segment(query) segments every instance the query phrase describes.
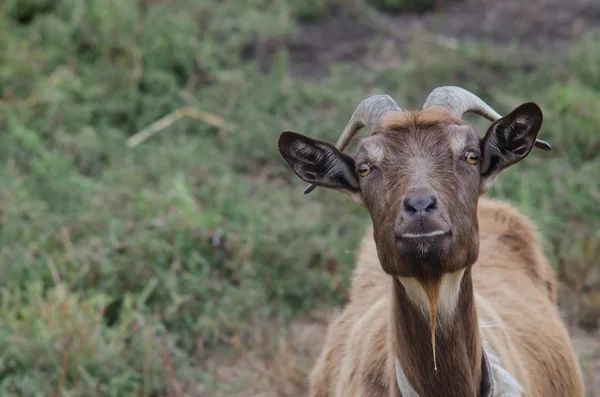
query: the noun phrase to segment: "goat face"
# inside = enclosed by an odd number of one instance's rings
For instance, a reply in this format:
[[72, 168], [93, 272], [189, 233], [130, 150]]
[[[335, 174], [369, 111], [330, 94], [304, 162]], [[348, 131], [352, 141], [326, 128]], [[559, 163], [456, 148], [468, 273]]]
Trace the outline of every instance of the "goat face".
[[281, 134], [278, 144], [281, 155], [294, 172], [303, 180], [312, 184], [346, 192], [357, 202], [368, 209], [374, 226], [374, 236], [381, 264], [387, 273], [400, 277], [413, 277], [425, 283], [439, 279], [445, 273], [452, 272], [473, 264], [478, 256], [478, 240], [477, 203], [479, 196], [490, 188], [499, 172], [525, 158], [533, 149], [542, 121], [541, 108], [530, 102], [518, 107], [506, 116], [492, 123], [483, 139], [479, 139], [472, 128], [443, 108], [435, 107], [416, 112], [389, 111], [379, 117], [377, 123], [371, 126], [372, 135], [361, 140], [353, 157], [343, 153], [331, 144], [288, 131]]
[[374, 227], [374, 236], [384, 270], [393, 275], [403, 277], [414, 277], [423, 281], [438, 279], [443, 273], [457, 270], [467, 263], [474, 263], [478, 252], [478, 234], [476, 211], [477, 201], [480, 191], [479, 159], [481, 155], [479, 140], [472, 129], [443, 111], [428, 110], [420, 113], [393, 112], [385, 116], [378, 131], [360, 142], [354, 160], [357, 171], [363, 205], [369, 210]]

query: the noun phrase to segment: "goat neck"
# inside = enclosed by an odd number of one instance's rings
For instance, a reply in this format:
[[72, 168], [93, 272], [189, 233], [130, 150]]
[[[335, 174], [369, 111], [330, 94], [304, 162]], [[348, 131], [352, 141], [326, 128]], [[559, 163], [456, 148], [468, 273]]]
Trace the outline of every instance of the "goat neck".
[[[406, 385], [414, 390], [413, 394], [420, 397], [439, 396], [479, 396], [482, 373], [481, 369], [482, 353], [471, 275], [471, 266], [465, 269], [443, 275], [438, 286], [423, 286], [416, 280], [393, 277], [392, 288], [392, 311], [390, 333], [390, 344], [395, 364], [400, 366], [406, 381]], [[436, 321], [433, 325], [428, 315], [429, 309], [424, 305], [429, 304], [427, 288], [438, 292], [439, 309], [436, 315]], [[431, 330], [437, 323], [435, 342], [432, 346]], [[420, 287], [422, 292], [417, 292]]]

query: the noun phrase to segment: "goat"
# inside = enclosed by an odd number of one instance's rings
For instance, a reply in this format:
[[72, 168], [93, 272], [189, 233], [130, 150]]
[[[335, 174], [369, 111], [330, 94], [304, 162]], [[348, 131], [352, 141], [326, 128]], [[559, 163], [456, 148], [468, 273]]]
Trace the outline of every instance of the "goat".
[[[368, 210], [372, 223], [360, 247], [348, 304], [329, 326], [324, 347], [310, 375], [310, 397], [522, 396], [567, 397], [584, 396], [582, 376], [570, 339], [556, 308], [555, 275], [539, 245], [539, 238], [531, 221], [509, 204], [481, 196], [490, 189], [499, 173], [527, 157], [534, 147], [550, 150], [550, 145], [536, 138], [544, 120], [540, 107], [531, 101], [520, 105], [503, 118], [475, 94], [459, 87], [447, 86], [434, 89], [420, 111], [403, 111], [389, 95], [372, 95], [358, 105], [336, 146], [288, 130], [281, 133], [277, 145], [282, 158], [299, 178], [311, 184], [305, 193], [319, 186], [347, 193], [351, 199]], [[467, 112], [479, 114], [492, 122], [482, 140], [461, 118]], [[354, 157], [342, 152], [362, 126], [370, 129], [371, 135], [360, 140]]]

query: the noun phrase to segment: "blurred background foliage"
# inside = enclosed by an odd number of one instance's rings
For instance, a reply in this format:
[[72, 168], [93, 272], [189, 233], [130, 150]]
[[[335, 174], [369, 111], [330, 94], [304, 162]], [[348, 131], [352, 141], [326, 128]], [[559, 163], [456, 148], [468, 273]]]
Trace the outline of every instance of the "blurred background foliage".
[[[589, 275], [600, 255], [600, 45], [593, 35], [580, 40], [561, 65], [513, 49], [477, 42], [452, 46], [410, 39], [400, 62], [363, 67], [330, 63], [325, 80], [290, 74], [290, 43], [301, 31], [301, 26], [345, 12], [353, 16], [366, 10], [424, 12], [435, 6], [428, 0], [315, 0], [300, 2], [288, 0], [204, 1], [168, 0], [0, 0], [0, 252], [0, 396], [121, 396], [212, 395], [206, 388], [219, 382], [203, 365], [214, 354], [255, 348], [252, 334], [273, 319], [285, 322], [318, 306], [344, 303], [356, 247], [369, 217], [342, 195], [320, 189], [305, 198], [301, 183], [278, 156], [275, 144], [280, 131], [290, 129], [334, 142], [357, 103], [370, 93], [389, 93], [404, 108], [419, 108], [430, 90], [449, 83], [471, 89], [503, 114], [525, 100], [541, 103], [546, 118], [540, 137], [553, 145], [552, 153], [536, 151], [524, 162], [504, 173], [490, 195], [509, 200], [534, 219], [545, 239], [546, 250], [562, 278], [586, 297], [598, 288]], [[161, 132], [131, 148], [127, 139], [165, 115]], [[192, 108], [201, 111], [173, 122], [173, 111]], [[486, 123], [473, 117], [472, 121], [483, 133]], [[594, 299], [586, 298], [587, 305], [593, 314]]]

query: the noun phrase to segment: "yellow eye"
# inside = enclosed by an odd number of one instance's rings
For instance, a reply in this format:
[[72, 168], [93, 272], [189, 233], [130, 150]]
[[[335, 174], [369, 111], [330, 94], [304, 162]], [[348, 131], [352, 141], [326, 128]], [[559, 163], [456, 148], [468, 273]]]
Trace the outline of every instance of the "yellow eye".
[[359, 166], [358, 171], [360, 176], [363, 177], [367, 176], [370, 172], [371, 171], [371, 167], [367, 164], [363, 164]]
[[479, 156], [476, 153], [469, 151], [465, 153], [465, 159], [469, 164], [473, 165], [477, 165], [479, 160]]

